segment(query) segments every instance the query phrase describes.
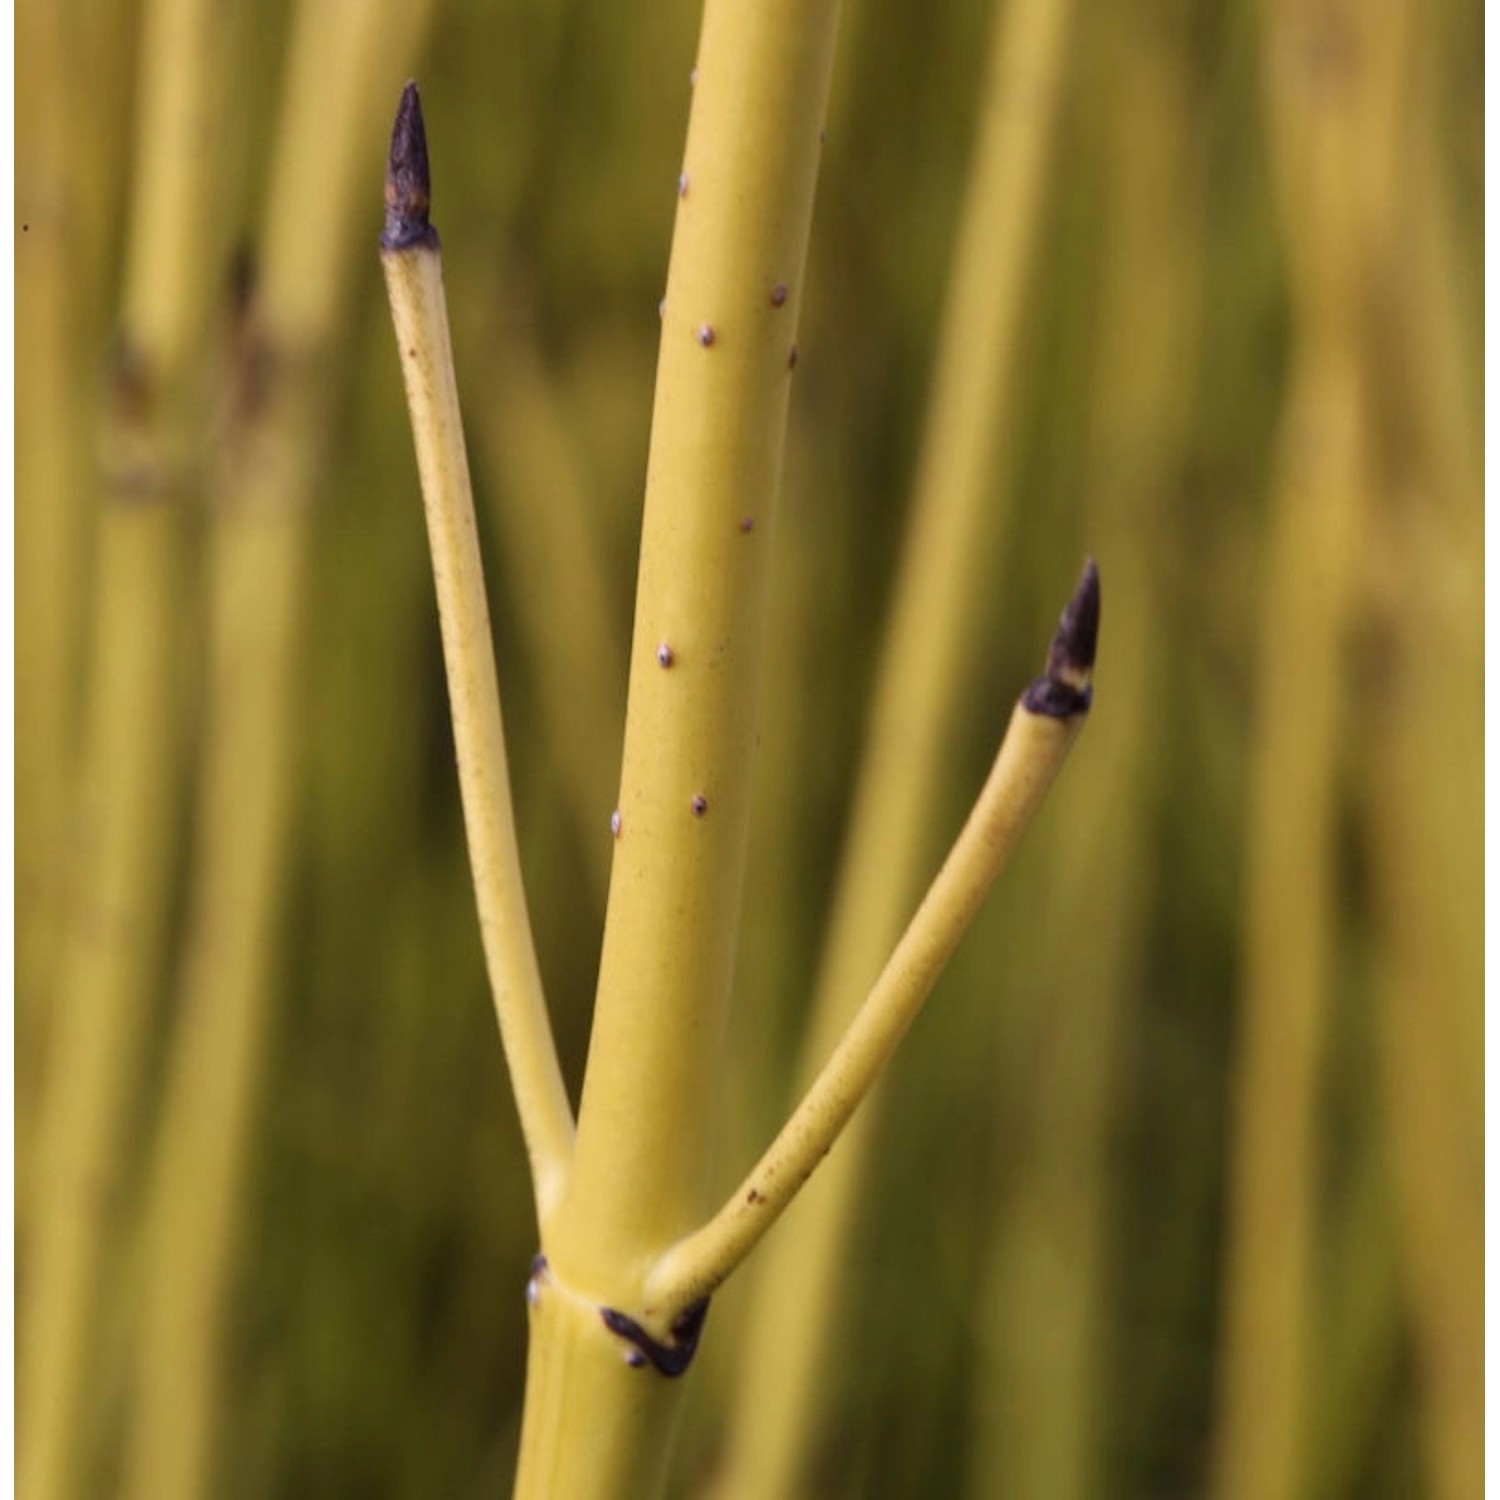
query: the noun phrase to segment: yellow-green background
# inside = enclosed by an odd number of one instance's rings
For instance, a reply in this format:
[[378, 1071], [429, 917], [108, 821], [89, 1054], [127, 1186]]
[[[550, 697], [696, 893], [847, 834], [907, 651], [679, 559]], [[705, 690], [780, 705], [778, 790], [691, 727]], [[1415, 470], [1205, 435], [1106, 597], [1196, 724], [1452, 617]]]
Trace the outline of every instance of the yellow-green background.
[[[1104, 1291], [1088, 1328], [1093, 1493], [1153, 1498], [1201, 1493], [1211, 1473], [1223, 1310], [1237, 1016], [1244, 993], [1247, 793], [1260, 725], [1256, 661], [1264, 627], [1270, 503], [1293, 348], [1285, 216], [1267, 135], [1267, 9], [1243, 1], [1078, 5], [1071, 26], [1014, 399], [997, 436], [996, 488], [1011, 496], [967, 645], [966, 709], [948, 742], [944, 816], [930, 831], [934, 862], [981, 778], [1012, 697], [1037, 668], [1082, 553], [1097, 551], [1105, 588], [1095, 719], [1047, 808], [894, 1063], [869, 1184], [841, 1285], [811, 1492], [830, 1497], [1000, 1494], [1028, 1339], [1045, 1341], [1065, 1307], [1006, 1324], [989, 1309], [1003, 1247], [1026, 1209], [1049, 1094], [1068, 1087], [1072, 1048], [1086, 1054], [1088, 954], [1104, 915], [1080, 910], [1053, 851], [1115, 712], [1109, 655], [1112, 608], [1146, 608], [1158, 626], [1131, 868], [1111, 883], [1130, 909], [1101, 1110], [1102, 1161], [1078, 1180], [1102, 1204]], [[508, 1486], [521, 1399], [531, 1198], [480, 953], [469, 885], [418, 486], [376, 256], [384, 143], [372, 137], [356, 260], [335, 364], [309, 601], [298, 657], [295, 821], [282, 878], [269, 1052], [223, 1340], [212, 1493], [221, 1496], [481, 1496]], [[418, 63], [491, 600], [527, 891], [570, 1088], [578, 1090], [601, 925], [657, 328], [689, 96], [697, 9], [440, 0]], [[1444, 1496], [1423, 1446], [1431, 1373], [1410, 1291], [1376, 981], [1392, 908], [1477, 865], [1482, 790], [1478, 739], [1423, 741], [1431, 750], [1416, 787], [1472, 807], [1456, 854], [1421, 819], [1407, 890], [1370, 854], [1383, 800], [1414, 793], [1370, 770], [1370, 742], [1409, 701], [1391, 693], [1385, 620], [1405, 618], [1403, 600], [1447, 589], [1427, 660], [1450, 694], [1479, 695], [1482, 14], [1475, 3], [1411, 6], [1400, 232], [1360, 312], [1379, 392], [1338, 680], [1327, 1041], [1317, 1104], [1319, 1163], [1310, 1326], [1308, 1495]], [[810, 986], [899, 549], [992, 12], [980, 3], [845, 7], [800, 331], [766, 677], [758, 802], [725, 1091], [719, 1177], [727, 1186], [777, 1121]], [[84, 522], [76, 572], [18, 579], [18, 665], [32, 648], [27, 600], [66, 590], [68, 612], [88, 618], [98, 411], [120, 280], [136, 77], [136, 6], [69, 4], [62, 57], [32, 53], [18, 33], [16, 280], [23, 327], [40, 254], [69, 253], [77, 412], [70, 436]], [[1119, 531], [1137, 598], [1111, 595], [1112, 558], [1087, 521], [1109, 458], [1099, 416], [1130, 396], [1129, 357], [1104, 358], [1131, 297], [1110, 282], [1122, 257], [1147, 279], [1158, 261], [1196, 279], [1178, 312], [1180, 427], [1144, 529]], [[92, 1494], [108, 1494], [128, 1410], [137, 1272], [131, 1265], [172, 1046], [181, 898], [109, 1207], [96, 1359], [78, 1434]], [[561, 636], [577, 628], [568, 573], [535, 576], [498, 545], [502, 507], [546, 507], [558, 486], [576, 486], [607, 573], [611, 636], [594, 642], [608, 703], [590, 703], [578, 721], [605, 725], [581, 792], [546, 714], [544, 681], [559, 663], [522, 627], [539, 597]], [[245, 6], [220, 147], [223, 239], [252, 243], [266, 191], [288, 4]], [[1129, 133], [1141, 127], [1126, 73], [1144, 50], [1181, 88], [1169, 114], [1184, 212], [1160, 230], [1170, 243], [1120, 246]], [[679, 1454], [679, 1494], [710, 1473], [729, 1400], [741, 1277], [717, 1301]], [[50, 999], [19, 989], [17, 1134], [23, 1177], [38, 1096], [66, 1060], [47, 1049]], [[70, 151], [62, 170], [27, 152], [48, 65], [69, 73]], [[55, 855], [72, 869], [89, 855], [65, 830], [28, 849], [22, 821], [17, 909], [25, 924], [42, 920], [27, 873]], [[1460, 889], [1424, 942], [1459, 942], [1477, 976], [1478, 908]], [[194, 748], [181, 782], [174, 889], [189, 889]], [[1459, 1112], [1455, 1128], [1477, 1168], [1483, 1150], [1466, 1095], [1429, 1091], [1432, 1108]], [[1437, 460], [1418, 433], [1436, 388], [1447, 400], [1452, 452]], [[74, 209], [61, 238], [32, 239], [29, 221], [62, 193]], [[17, 343], [19, 465], [39, 429], [29, 424], [25, 342]], [[17, 1317], [28, 1318], [27, 1199], [18, 1200]], [[1401, 318], [1449, 319], [1453, 338], [1403, 340]], [[1434, 550], [1403, 538], [1425, 505], [1442, 517]], [[80, 702], [90, 664], [32, 691]], [[183, 575], [184, 633], [199, 642], [197, 568]], [[1474, 1018], [1477, 992], [1430, 996], [1434, 1025], [1455, 1007]], [[228, 388], [223, 350], [203, 362], [203, 389]], [[1440, 1246], [1457, 1268], [1478, 1252], [1471, 1237]], [[1072, 1297], [1066, 1264], [1048, 1267], [1060, 1303]], [[1434, 219], [1440, 254], [1408, 253]], [[1341, 1288], [1374, 1289], [1342, 1320]], [[18, 743], [38, 701], [18, 700]]]

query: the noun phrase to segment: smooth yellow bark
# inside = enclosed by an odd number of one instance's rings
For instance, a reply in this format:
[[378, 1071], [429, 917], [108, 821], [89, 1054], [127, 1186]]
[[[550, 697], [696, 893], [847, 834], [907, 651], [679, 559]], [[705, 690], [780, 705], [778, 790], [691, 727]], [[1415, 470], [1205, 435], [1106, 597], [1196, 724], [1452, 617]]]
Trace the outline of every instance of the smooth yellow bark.
[[548, 1224], [566, 1182], [573, 1145], [572, 1115], [556, 1055], [527, 912], [516, 840], [500, 704], [471, 488], [453, 367], [439, 252], [426, 245], [382, 254], [411, 415], [435, 577], [462, 798], [483, 943], [503, 1043], [532, 1170], [539, 1224]]
[[[647, 484], [616, 844], [598, 993], [572, 1175], [555, 1220], [543, 1237], [554, 1295], [622, 1310], [664, 1341], [672, 1337], [644, 1296], [648, 1268], [702, 1214], [707, 1143], [739, 911], [755, 745], [767, 561], [772, 541], [798, 314], [838, 7], [830, 0], [708, 0], [703, 21], [663, 320]], [[530, 1380], [516, 1493], [522, 1497], [656, 1494], [679, 1384], [621, 1362], [629, 1347], [615, 1336], [561, 1339], [546, 1312], [534, 1316]]]

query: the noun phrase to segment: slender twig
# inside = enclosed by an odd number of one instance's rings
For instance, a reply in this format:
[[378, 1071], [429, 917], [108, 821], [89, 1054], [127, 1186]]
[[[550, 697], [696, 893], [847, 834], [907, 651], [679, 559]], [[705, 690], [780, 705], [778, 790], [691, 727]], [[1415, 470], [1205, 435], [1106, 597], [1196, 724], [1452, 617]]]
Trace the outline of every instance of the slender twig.
[[665, 1254], [648, 1280], [648, 1299], [671, 1315], [709, 1295], [742, 1262], [792, 1200], [834, 1143], [922, 1006], [947, 961], [1062, 766], [1089, 709], [1100, 600], [1097, 570], [1091, 560], [1058, 628], [1043, 675], [1034, 680], [1017, 705], [987, 781], [959, 837], [885, 967], [839, 1045], [769, 1149], [711, 1221]]
[[532, 1170], [539, 1220], [545, 1225], [564, 1187], [573, 1146], [573, 1121], [551, 1033], [522, 884], [489, 619], [451, 349], [438, 238], [429, 221], [430, 180], [423, 118], [416, 86], [408, 84], [395, 120], [388, 168], [382, 258], [406, 385], [433, 560], [463, 805], [483, 942], [500, 1028]]

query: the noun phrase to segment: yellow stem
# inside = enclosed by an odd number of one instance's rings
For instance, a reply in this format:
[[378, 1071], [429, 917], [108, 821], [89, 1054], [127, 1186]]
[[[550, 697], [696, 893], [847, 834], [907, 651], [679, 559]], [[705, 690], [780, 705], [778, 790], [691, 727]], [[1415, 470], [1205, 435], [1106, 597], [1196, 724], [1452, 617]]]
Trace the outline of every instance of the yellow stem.
[[1355, 596], [1359, 528], [1367, 510], [1372, 450], [1365, 343], [1370, 278], [1390, 217], [1388, 181], [1402, 8], [1276, 0], [1269, 6], [1264, 75], [1294, 313], [1296, 346], [1282, 429], [1264, 579], [1246, 856], [1243, 987], [1234, 1079], [1222, 1371], [1214, 1488], [1219, 1500], [1285, 1500], [1306, 1472], [1309, 1278], [1315, 1241], [1319, 1086], [1329, 993], [1336, 971], [1339, 932], [1333, 855], [1338, 809], [1344, 638]]
[[[1419, 912], [1387, 917], [1388, 945], [1382, 957], [1378, 988], [1382, 1101], [1397, 1193], [1406, 1300], [1412, 1316], [1424, 1458], [1432, 1494], [1440, 1500], [1476, 1500], [1484, 1493], [1484, 1224], [1481, 1143], [1470, 1129], [1454, 1085], [1458, 1069], [1432, 1012], [1443, 996], [1448, 960], [1433, 951]], [[1414, 862], [1401, 858], [1409, 830], [1394, 827], [1395, 847], [1381, 853], [1401, 860], [1383, 906], [1388, 914], [1402, 901]], [[1399, 769], [1393, 781], [1411, 798], [1404, 812], [1384, 813], [1382, 822], [1424, 821], [1421, 798]], [[1477, 932], [1466, 944], [1470, 953], [1481, 945]]]
[[1230, 1172], [1231, 1216], [1218, 1483], [1221, 1500], [1288, 1497], [1301, 1464], [1298, 1422], [1303, 1406], [1316, 1144], [1316, 1102], [1335, 912], [1330, 855], [1337, 791], [1334, 774], [1339, 698], [1339, 655], [1360, 482], [1361, 425], [1355, 372], [1347, 362], [1325, 359], [1298, 371], [1283, 436], [1284, 474], [1275, 502], [1274, 534], [1263, 604], [1258, 730], [1250, 801], [1243, 1012], [1234, 1086], [1234, 1141]]
[[81, 331], [95, 357], [102, 356], [115, 329], [114, 315], [121, 246], [127, 235], [126, 217], [137, 223], [134, 200], [137, 163], [132, 160], [132, 131], [121, 128], [133, 108], [140, 114], [135, 83], [147, 61], [140, 55], [146, 16], [154, 0], [110, 0], [101, 4], [50, 7], [60, 12], [67, 28], [71, 65], [69, 99], [69, 158], [76, 209], [76, 244], [71, 267], [78, 291], [77, 314]]
[[70, 774], [75, 753], [77, 692], [85, 616], [82, 601], [89, 519], [78, 456], [86, 439], [80, 372], [82, 346], [77, 304], [77, 200], [69, 119], [74, 83], [62, 9], [48, 0], [32, 0], [17, 10], [17, 122], [16, 355], [24, 375], [16, 386], [15, 659], [16, 1088], [18, 1233], [25, 1235], [34, 1121], [64, 913]]
[[152, 991], [159, 975], [175, 848], [174, 799], [182, 761], [179, 691], [185, 631], [184, 505], [199, 480], [193, 425], [201, 403], [194, 387], [221, 268], [203, 249], [219, 200], [211, 123], [224, 86], [229, 14], [219, 0], [152, 0], [143, 19], [135, 188], [119, 332], [120, 349], [103, 436], [90, 686], [83, 721], [74, 866], [38, 1133], [35, 1220], [26, 1253], [20, 1379], [23, 1395], [19, 1485], [27, 1500], [68, 1496], [88, 1469], [83, 1434], [106, 1248], [119, 1240], [110, 1230]]
[[744, 868], [756, 737], [768, 552], [773, 536], [798, 315], [835, 33], [836, 0], [709, 0], [705, 7], [666, 296], [646, 492], [615, 857], [577, 1147], [566, 1195], [542, 1243], [551, 1266], [536, 1303], [516, 1495], [592, 1497], [659, 1492], [679, 1385], [624, 1361], [641, 1350], [603, 1324], [602, 1308], [612, 1309], [666, 1345], [681, 1337], [645, 1300], [646, 1275], [660, 1254], [699, 1221]]
[[559, 1224], [555, 1263], [607, 1301], [632, 1287], [661, 1250], [693, 1225], [702, 1209], [706, 1137], [738, 918], [756, 727], [767, 556], [772, 541], [799, 303], [833, 40], [836, 5], [709, 0], [704, 17], [668, 283], [648, 475], [619, 808], [620, 820], [573, 1182]]
[[1018, 704], [984, 787], [948, 857], [849, 1029], [776, 1139], [712, 1220], [664, 1254], [647, 1281], [647, 1300], [673, 1314], [714, 1291], [750, 1253], [828, 1153], [927, 998], [937, 978], [1055, 778], [1084, 720], [1080, 713], [1062, 719], [1035, 713]]
[[89, 864], [75, 886], [50, 1031], [49, 1068], [37, 1128], [35, 1201], [31, 1233], [23, 1248], [18, 1383], [20, 1402], [18, 1492], [28, 1500], [72, 1496], [85, 1471], [79, 1435], [87, 1430], [95, 1396], [91, 1370], [102, 1279], [113, 1264], [107, 1250], [121, 1241], [116, 1187], [126, 1155], [122, 1134], [131, 1116], [150, 993], [162, 959], [161, 916], [166, 903], [175, 823], [173, 793], [182, 757], [176, 723], [180, 593], [182, 587], [181, 518], [174, 507], [156, 503], [141, 511], [102, 517], [91, 643], [95, 665], [85, 728], [84, 767], [75, 816], [98, 837]]
[[1400, 498], [1401, 515], [1388, 544], [1397, 561], [1394, 625], [1398, 711], [1367, 738], [1374, 776], [1371, 818], [1383, 946], [1379, 1003], [1384, 1114], [1396, 1188], [1399, 1246], [1419, 1379], [1418, 1404], [1431, 1493], [1441, 1500], [1470, 1500], [1483, 1492], [1486, 1429], [1484, 1391], [1484, 981], [1485, 963], [1484, 836], [1475, 812], [1484, 799], [1484, 530], [1483, 439], [1474, 398], [1477, 364], [1469, 347], [1448, 185], [1430, 121], [1440, 102], [1431, 98], [1405, 180], [1416, 211], [1404, 224], [1413, 241], [1411, 257], [1393, 262], [1392, 300], [1404, 305], [1403, 389], [1414, 403], [1425, 484]]
[[254, 303], [248, 315], [237, 396], [214, 483], [207, 556], [209, 599], [205, 750], [196, 811], [196, 862], [178, 1014], [148, 1195], [142, 1306], [125, 1490], [145, 1497], [193, 1497], [205, 1491], [219, 1406], [223, 1311], [228, 1301], [275, 975], [277, 922], [292, 821], [310, 532], [330, 409], [330, 361], [349, 277], [361, 172], [381, 125], [388, 90], [402, 75], [426, 18], [426, 6], [398, 0], [349, 8], [338, 0], [304, 0], [296, 20]]
[[194, 812], [200, 856], [191, 904], [192, 924], [180, 974], [180, 1005], [148, 1185], [140, 1267], [143, 1280], [123, 1495], [191, 1500], [208, 1492], [213, 1435], [220, 1412], [221, 1324], [233, 1261], [235, 1231], [255, 1125], [254, 1100], [275, 965], [275, 929], [297, 721], [295, 697], [286, 688], [295, 671], [305, 564], [302, 518], [282, 506], [289, 494], [263, 492], [262, 479], [298, 480], [282, 467], [257, 465], [257, 476], [234, 498], [237, 504], [272, 508], [219, 519], [209, 540], [208, 762]]
[[408, 396], [434, 569], [463, 806], [483, 942], [501, 1034], [531, 1166], [539, 1222], [546, 1227], [563, 1193], [573, 1149], [573, 1121], [553, 1041], [525, 903], [510, 791], [502, 719], [475, 517], [454, 373], [439, 254], [434, 236], [431, 242], [381, 252]]
[[1361, 1155], [1330, 1226], [1320, 1282], [1323, 1295], [1315, 1319], [1316, 1335], [1313, 1428], [1318, 1436], [1306, 1455], [1303, 1491], [1308, 1500], [1331, 1500], [1351, 1493], [1386, 1408], [1392, 1376], [1402, 1356], [1404, 1336], [1395, 1240], [1389, 1154], [1376, 1105], [1361, 1135]]
[[1127, 6], [1096, 17], [1100, 100], [1114, 123], [1103, 155], [1106, 252], [1098, 324], [1097, 405], [1089, 424], [1084, 532], [1110, 572], [1109, 708], [1089, 730], [1088, 773], [1077, 775], [1052, 821], [1036, 882], [1044, 895], [1037, 925], [1037, 972], [1018, 975], [1012, 993], [1028, 997], [1025, 1023], [1035, 1039], [1016, 1071], [1022, 1093], [1003, 1115], [998, 1148], [1013, 1165], [1014, 1188], [993, 1204], [983, 1298], [984, 1359], [971, 1410], [981, 1417], [968, 1494], [1078, 1500], [1109, 1489], [1102, 1464], [1110, 1238], [1111, 1147], [1119, 1105], [1121, 1038], [1133, 1021], [1158, 867], [1154, 836], [1163, 792], [1158, 729], [1175, 693], [1160, 664], [1172, 655], [1175, 631], [1163, 578], [1180, 559], [1170, 539], [1169, 504], [1181, 486], [1192, 412], [1202, 276], [1202, 153], [1191, 129], [1191, 61], [1179, 5], [1145, 23]]
[[1417, 1373], [1417, 1407], [1430, 1490], [1440, 1500], [1467, 1500], [1482, 1493], [1485, 1428], [1483, 1362], [1484, 1243], [1483, 1014], [1485, 939], [1483, 832], [1474, 814], [1484, 797], [1483, 552], [1482, 442], [1473, 411], [1449, 222], [1448, 189], [1433, 141], [1430, 79], [1404, 171], [1402, 202], [1419, 205], [1401, 229], [1412, 253], [1391, 261], [1386, 305], [1396, 310], [1397, 355], [1377, 370], [1395, 423], [1409, 421], [1415, 438], [1415, 472], [1393, 485], [1378, 516], [1377, 547], [1388, 564], [1370, 635], [1381, 649], [1367, 732], [1360, 738], [1368, 774], [1364, 805], [1378, 933], [1376, 988], [1382, 1115], [1394, 1190], [1399, 1266]]

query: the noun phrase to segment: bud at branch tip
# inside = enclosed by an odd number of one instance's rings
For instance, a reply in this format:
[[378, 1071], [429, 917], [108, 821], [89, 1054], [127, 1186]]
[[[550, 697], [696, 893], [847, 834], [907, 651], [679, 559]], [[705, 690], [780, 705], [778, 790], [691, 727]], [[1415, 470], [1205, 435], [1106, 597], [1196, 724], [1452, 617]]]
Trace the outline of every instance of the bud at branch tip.
[[438, 237], [429, 222], [430, 194], [430, 176], [425, 127], [416, 82], [408, 82], [403, 91], [393, 125], [385, 186], [385, 225], [381, 240], [382, 250], [391, 251], [438, 247]]
[[1030, 684], [1023, 697], [1023, 705], [1031, 712], [1054, 718], [1066, 718], [1088, 711], [1092, 697], [1091, 677], [1096, 652], [1101, 606], [1099, 573], [1094, 558], [1087, 558], [1078, 587], [1063, 612], [1050, 648], [1044, 673]]

